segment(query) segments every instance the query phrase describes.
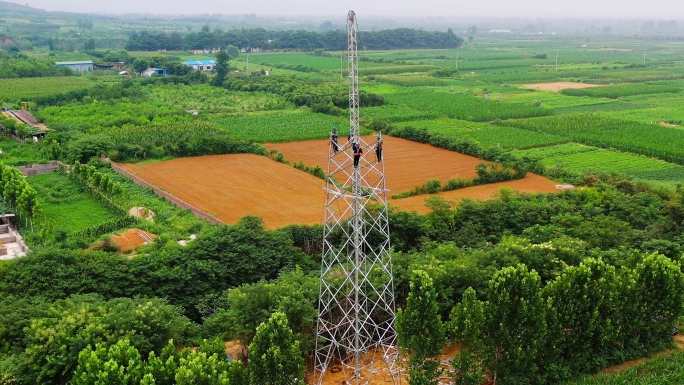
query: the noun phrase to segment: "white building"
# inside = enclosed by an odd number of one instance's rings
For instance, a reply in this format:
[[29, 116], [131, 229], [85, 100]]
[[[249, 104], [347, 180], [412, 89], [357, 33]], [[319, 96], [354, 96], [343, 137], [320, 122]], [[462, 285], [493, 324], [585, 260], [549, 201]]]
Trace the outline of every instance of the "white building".
[[211, 48], [197, 49], [193, 49], [192, 52], [194, 54], [202, 54], [213, 53], [217, 53], [221, 51], [221, 50], [220, 46], [219, 48]]
[[68, 61], [66, 62], [56, 62], [55, 64], [60, 67], [67, 67], [73, 71], [82, 72], [93, 71], [93, 61]]
[[193, 68], [194, 70], [203, 72], [206, 71], [211, 71], [215, 69], [216, 63], [214, 60], [209, 59], [206, 59], [202, 60], [188, 60], [183, 62], [184, 64], [189, 66]]
[[168, 73], [166, 69], [153, 68], [149, 68], [143, 72], [142, 76], [149, 77], [153, 76], [154, 75], [164, 76], [168, 76]]

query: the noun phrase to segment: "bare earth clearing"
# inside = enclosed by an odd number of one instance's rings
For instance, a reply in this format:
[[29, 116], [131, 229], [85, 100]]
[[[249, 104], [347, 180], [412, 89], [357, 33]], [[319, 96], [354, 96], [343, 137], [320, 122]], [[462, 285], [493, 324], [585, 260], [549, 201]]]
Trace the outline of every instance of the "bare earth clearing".
[[111, 238], [112, 243], [116, 244], [121, 252], [126, 251], [129, 253], [135, 253], [137, 247], [147, 244], [149, 239], [154, 239], [157, 237], [156, 235], [137, 228], [132, 228], [125, 231], [120, 235], [112, 235]]
[[[120, 164], [124, 169], [190, 204], [219, 218], [228, 223], [235, 223], [245, 215], [256, 215], [262, 217], [267, 228], [278, 228], [290, 224], [314, 224], [323, 222], [324, 193], [325, 181], [287, 165], [279, 163], [265, 157], [246, 154], [235, 154], [176, 159], [164, 162], [141, 164]], [[444, 182], [452, 177], [471, 178], [476, 176], [475, 166], [482, 161], [473, 157], [398, 138], [384, 137], [385, 168], [388, 188], [394, 193], [412, 189], [432, 178], [437, 178]], [[458, 200], [462, 198], [489, 199], [501, 188], [505, 187], [525, 192], [557, 192], [556, 183], [537, 175], [529, 174], [525, 179], [467, 188], [438, 194], [448, 200]], [[301, 161], [310, 166], [320, 165], [327, 169], [328, 141], [311, 141], [266, 145], [266, 148], [277, 148], [290, 162]], [[423, 195], [404, 199], [390, 200], [390, 204], [398, 209], [416, 211], [420, 213], [429, 212], [423, 203], [428, 196]], [[374, 153], [367, 153], [368, 157], [374, 157]]]
[[324, 203], [324, 181], [290, 166], [276, 162], [266, 157], [246, 154], [180, 158], [158, 163], [142, 164], [120, 164], [124, 169], [157, 186], [188, 203], [229, 223], [236, 223], [241, 218], [247, 215], [257, 215], [263, 218], [268, 228], [277, 228], [290, 224], [313, 224], [322, 222]]
[[[392, 194], [412, 189], [430, 179], [435, 178], [444, 182], [454, 177], [467, 178], [472, 178], [477, 176], [475, 168], [482, 160], [474, 157], [420, 143], [393, 137], [383, 136], [383, 157], [387, 187]], [[264, 144], [265, 149], [275, 149], [282, 153], [289, 162], [299, 161], [309, 166], [319, 165], [327, 172], [329, 140], [313, 140], [311, 141]], [[372, 135], [362, 138], [368, 143], [375, 143], [375, 139]], [[346, 137], [339, 139], [342, 149], [346, 148]], [[365, 155], [370, 159], [374, 159], [374, 154], [370, 148]]]
[[598, 87], [602, 85], [582, 83], [568, 82], [553, 82], [551, 83], [544, 83], [522, 84], [521, 86], [526, 88], [535, 89], [539, 89], [558, 92], [564, 89], [576, 89], [583, 88]]

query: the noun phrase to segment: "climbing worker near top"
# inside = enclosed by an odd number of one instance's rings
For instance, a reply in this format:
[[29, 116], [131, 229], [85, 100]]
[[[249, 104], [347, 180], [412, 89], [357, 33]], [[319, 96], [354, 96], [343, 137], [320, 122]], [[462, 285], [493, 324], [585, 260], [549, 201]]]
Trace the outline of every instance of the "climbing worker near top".
[[335, 125], [332, 129], [330, 142], [331, 142], [332, 147], [335, 154], [339, 151], [338, 137], [337, 128]]
[[354, 163], [354, 167], [358, 169], [358, 166], [361, 155], [363, 152], [359, 141], [357, 140], [356, 142], [352, 144], [353, 157]]
[[377, 136], [377, 141], [375, 145], [375, 151], [377, 159], [377, 162], [381, 162], [382, 160], [382, 151], [383, 141], [380, 133]]

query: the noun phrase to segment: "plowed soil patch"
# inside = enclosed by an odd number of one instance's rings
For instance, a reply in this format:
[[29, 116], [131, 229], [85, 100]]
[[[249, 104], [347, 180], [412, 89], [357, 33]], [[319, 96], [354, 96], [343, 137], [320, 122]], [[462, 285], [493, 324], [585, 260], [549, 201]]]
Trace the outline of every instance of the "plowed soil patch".
[[574, 89], [583, 88], [596, 87], [601, 86], [594, 84], [578, 83], [570, 82], [554, 82], [550, 83], [544, 83], [524, 84], [520, 85], [523, 87], [533, 89], [539, 89], [558, 92], [564, 89]]
[[121, 167], [186, 202], [229, 223], [235, 223], [248, 214], [262, 217], [267, 228], [277, 228], [290, 224], [314, 224], [323, 222], [324, 194], [324, 181], [309, 174], [261, 156], [244, 154], [235, 154], [173, 159], [169, 161], [145, 164], [120, 164]]
[[[314, 224], [323, 222], [324, 192], [325, 182], [309, 174], [261, 156], [243, 154], [177, 158], [166, 162], [139, 164], [120, 164], [124, 169], [192, 205], [229, 223], [235, 223], [248, 214], [263, 217], [266, 228], [279, 228], [289, 224]], [[386, 181], [392, 194], [412, 189], [432, 178], [437, 178], [444, 182], [452, 177], [471, 178], [476, 176], [475, 166], [482, 161], [473, 157], [398, 138], [384, 137]], [[529, 193], [557, 191], [555, 183], [537, 175], [529, 174], [525, 179], [468, 188], [437, 194], [448, 200], [460, 201], [464, 197], [475, 199], [491, 199], [499, 189], [505, 187]], [[327, 169], [328, 142], [324, 140], [266, 145], [266, 148], [277, 148], [290, 162], [299, 161], [310, 166], [320, 165]], [[423, 203], [428, 196], [424, 195], [410, 198], [390, 200], [391, 205], [403, 210], [411, 210], [423, 213], [429, 212]]]
[[[475, 168], [482, 160], [474, 157], [420, 143], [399, 138], [384, 136], [383, 141], [384, 162], [386, 181], [386, 186], [390, 191], [390, 195], [412, 189], [430, 179], [436, 178], [444, 182], [454, 177], [467, 178], [472, 178], [476, 176]], [[310, 166], [320, 165], [326, 171], [328, 159], [328, 140], [315, 140], [312, 141], [264, 144], [265, 148], [279, 150], [289, 162], [298, 161]], [[375, 139], [371, 136], [364, 137], [367, 143], [374, 143]], [[340, 140], [341, 147], [346, 148], [346, 137]], [[372, 158], [375, 154], [365, 154]]]
[[[487, 200], [493, 198], [501, 188], [507, 188], [525, 193], [543, 193], [558, 192], [556, 183], [544, 177], [532, 173], [528, 173], [525, 178], [521, 179], [484, 185], [477, 186], [434, 194], [449, 201], [459, 202], [464, 198]], [[392, 200], [388, 201], [391, 205], [407, 211], [415, 211], [419, 213], [426, 213], [430, 211], [425, 206], [425, 201], [430, 195], [421, 195], [408, 198]]]
[[138, 247], [146, 244], [146, 240], [141, 236], [141, 233], [146, 235], [150, 238], [154, 239], [158, 236], [139, 229], [134, 228], [128, 230], [124, 232], [120, 235], [111, 235], [111, 241], [118, 246], [120, 251], [130, 250], [133, 251]]

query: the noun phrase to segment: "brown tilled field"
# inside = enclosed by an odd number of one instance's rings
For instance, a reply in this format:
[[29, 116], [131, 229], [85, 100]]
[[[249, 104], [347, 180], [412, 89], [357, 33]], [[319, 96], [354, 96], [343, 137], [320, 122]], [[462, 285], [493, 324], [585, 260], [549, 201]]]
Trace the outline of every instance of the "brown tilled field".
[[[290, 224], [306, 224], [323, 223], [324, 181], [287, 165], [256, 155], [241, 154], [181, 158], [163, 162], [142, 164], [120, 164], [123, 168], [188, 203], [229, 223], [235, 223], [245, 215], [256, 215], [262, 217], [267, 228], [277, 228]], [[473, 157], [398, 138], [384, 137], [384, 157], [387, 188], [393, 193], [409, 190], [435, 177], [443, 182], [453, 177], [470, 178], [476, 176], [475, 166], [482, 161]], [[437, 194], [448, 200], [459, 200], [465, 197], [475, 199], [489, 199], [501, 188], [505, 187], [525, 192], [556, 192], [556, 183], [537, 175], [529, 174], [524, 179], [456, 190]], [[290, 162], [300, 161], [310, 166], [320, 165], [327, 169], [328, 140], [291, 143], [269, 144], [264, 147], [274, 148], [283, 153]], [[418, 196], [410, 198], [390, 200], [390, 204], [399, 209], [424, 213], [429, 210], [423, 205], [427, 196]]]
[[550, 83], [544, 83], [524, 84], [520, 85], [523, 87], [533, 89], [539, 89], [558, 92], [564, 89], [575, 89], [582, 88], [597, 87], [601, 85], [583, 83], [567, 82], [552, 82]]
[[323, 219], [324, 201], [324, 181], [290, 166], [276, 162], [266, 157], [246, 154], [222, 155], [174, 159], [169, 161], [145, 164], [120, 164], [121, 167], [186, 202], [229, 223], [236, 223], [241, 218], [247, 215], [257, 215], [263, 218], [267, 227], [276, 228], [289, 224], [308, 224], [321, 223]]
[[[410, 190], [430, 179], [436, 178], [444, 182], [454, 177], [467, 178], [472, 178], [477, 176], [475, 168], [482, 160], [474, 157], [416, 142], [399, 138], [383, 136], [383, 158], [385, 170], [386, 185], [392, 194]], [[298, 161], [310, 166], [320, 165], [326, 171], [328, 159], [328, 140], [314, 140], [312, 141], [266, 144], [262, 145], [268, 149], [275, 149], [282, 153], [289, 162]], [[376, 140], [370, 135], [363, 139], [371, 145]], [[344, 149], [346, 142], [346, 138], [341, 138], [340, 144]], [[374, 153], [365, 154], [374, 159]]]

